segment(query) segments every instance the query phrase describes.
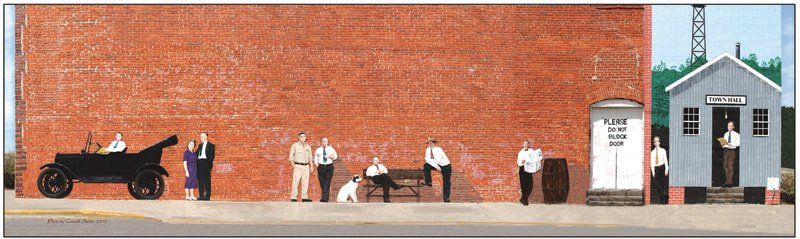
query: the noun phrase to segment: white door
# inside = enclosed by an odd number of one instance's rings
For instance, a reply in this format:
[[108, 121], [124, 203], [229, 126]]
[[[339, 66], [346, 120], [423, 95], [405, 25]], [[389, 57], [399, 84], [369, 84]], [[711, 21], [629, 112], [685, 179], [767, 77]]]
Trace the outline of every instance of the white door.
[[591, 131], [590, 169], [591, 179], [591, 189], [643, 189], [643, 109], [640, 104], [626, 100], [608, 100], [594, 104], [590, 109]]

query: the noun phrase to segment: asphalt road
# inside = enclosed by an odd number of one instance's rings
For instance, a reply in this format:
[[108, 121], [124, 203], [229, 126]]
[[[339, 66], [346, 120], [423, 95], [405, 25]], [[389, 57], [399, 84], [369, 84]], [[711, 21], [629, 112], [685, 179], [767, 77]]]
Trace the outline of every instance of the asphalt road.
[[303, 225], [291, 224], [287, 225], [223, 224], [206, 224], [170, 223], [144, 219], [118, 218], [101, 218], [66, 216], [15, 216], [4, 216], [4, 236], [779, 236], [781, 235], [700, 230], [684, 230], [610, 226], [606, 227], [528, 224], [503, 225], [489, 224], [465, 224], [421, 225], [401, 224], [397, 225], [377, 224], [307, 224]]

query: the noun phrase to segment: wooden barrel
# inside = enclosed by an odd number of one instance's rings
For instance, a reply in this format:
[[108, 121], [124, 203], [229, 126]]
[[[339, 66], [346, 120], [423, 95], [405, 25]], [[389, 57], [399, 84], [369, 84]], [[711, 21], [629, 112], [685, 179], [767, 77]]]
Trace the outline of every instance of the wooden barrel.
[[567, 198], [569, 191], [569, 175], [567, 163], [565, 158], [546, 158], [543, 165], [542, 186], [544, 202], [548, 204], [561, 203], [566, 203]]

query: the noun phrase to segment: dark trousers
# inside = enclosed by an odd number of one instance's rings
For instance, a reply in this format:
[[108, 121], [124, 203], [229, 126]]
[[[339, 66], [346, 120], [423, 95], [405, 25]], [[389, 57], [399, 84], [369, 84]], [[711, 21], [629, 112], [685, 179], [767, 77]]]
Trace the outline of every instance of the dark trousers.
[[[450, 164], [445, 166], [440, 166], [443, 182], [443, 201], [449, 201], [451, 184], [451, 180], [450, 182], [452, 168]], [[423, 167], [424, 175], [424, 179], [425, 183], [430, 184], [432, 183], [431, 175], [431, 171], [434, 167], [426, 163]]]
[[733, 185], [734, 163], [734, 162], [736, 158], [736, 151], [733, 149], [724, 149], [723, 162], [723, 167], [725, 175], [726, 183], [727, 185], [731, 186]]
[[197, 162], [197, 169], [198, 191], [198, 200], [210, 200], [211, 192], [211, 179], [210, 175], [211, 171], [211, 165], [207, 159], [199, 159]]
[[657, 199], [658, 203], [663, 204], [667, 204], [667, 194], [668, 182], [667, 177], [665, 174], [665, 165], [655, 167], [655, 175], [653, 175], [653, 181], [652, 186], [654, 191], [653, 192]]
[[321, 191], [322, 191], [321, 196], [320, 202], [328, 202], [329, 198], [330, 184], [333, 176], [334, 168], [332, 164], [327, 165], [319, 165], [317, 169], [318, 171], [318, 178], [320, 183]]
[[528, 201], [533, 189], [533, 174], [524, 171], [524, 166], [520, 166], [519, 169], [519, 177], [521, 193], [521, 199], [526, 202], [528, 202]]
[[379, 174], [381, 175], [376, 175], [371, 177], [372, 181], [376, 184], [381, 185], [383, 189], [383, 196], [384, 202], [388, 202], [389, 200], [389, 189], [390, 187], [396, 190], [400, 188], [401, 187], [386, 174]]

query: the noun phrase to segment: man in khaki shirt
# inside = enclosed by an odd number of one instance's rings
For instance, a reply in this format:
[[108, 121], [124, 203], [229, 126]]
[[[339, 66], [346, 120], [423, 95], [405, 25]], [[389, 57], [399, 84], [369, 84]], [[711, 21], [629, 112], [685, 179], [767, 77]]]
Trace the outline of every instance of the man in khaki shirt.
[[314, 165], [312, 158], [311, 147], [306, 142], [306, 136], [304, 132], [299, 132], [298, 137], [299, 141], [295, 143], [291, 146], [289, 158], [290, 164], [292, 165], [293, 171], [291, 195], [291, 202], [297, 202], [297, 189], [299, 183], [302, 187], [301, 191], [302, 193], [302, 202], [311, 202], [308, 196], [309, 175], [313, 172]]

